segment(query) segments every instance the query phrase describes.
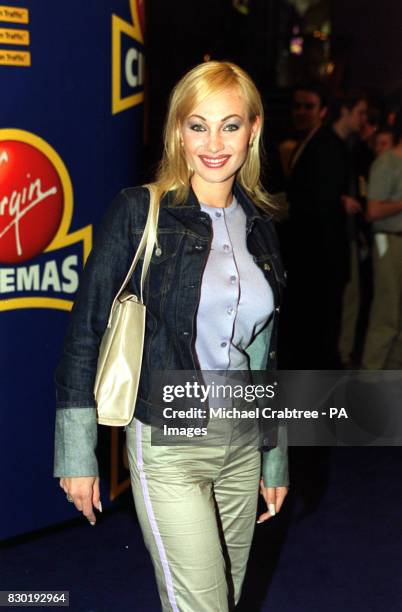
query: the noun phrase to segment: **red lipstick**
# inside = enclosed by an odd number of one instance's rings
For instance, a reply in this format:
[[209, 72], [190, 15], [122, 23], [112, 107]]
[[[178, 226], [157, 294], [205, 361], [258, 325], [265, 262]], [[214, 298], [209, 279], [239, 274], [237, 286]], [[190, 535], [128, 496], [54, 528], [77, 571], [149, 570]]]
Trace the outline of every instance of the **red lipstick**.
[[222, 155], [215, 157], [203, 155], [199, 156], [204, 165], [205, 165], [209, 168], [220, 168], [224, 166], [226, 164], [230, 157], [230, 155]]

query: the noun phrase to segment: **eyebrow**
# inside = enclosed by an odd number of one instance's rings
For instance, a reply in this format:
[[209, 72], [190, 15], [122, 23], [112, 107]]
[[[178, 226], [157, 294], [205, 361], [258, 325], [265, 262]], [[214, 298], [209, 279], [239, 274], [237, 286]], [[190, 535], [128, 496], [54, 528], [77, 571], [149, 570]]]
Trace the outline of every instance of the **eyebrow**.
[[[237, 114], [232, 114], [225, 117], [221, 120], [221, 122], [225, 122], [228, 119], [233, 117], [237, 117], [242, 120], [244, 118]], [[202, 120], [206, 122], [207, 122], [207, 118], [206, 120], [203, 116], [197, 114], [193, 114], [188, 117], [197, 117]]]

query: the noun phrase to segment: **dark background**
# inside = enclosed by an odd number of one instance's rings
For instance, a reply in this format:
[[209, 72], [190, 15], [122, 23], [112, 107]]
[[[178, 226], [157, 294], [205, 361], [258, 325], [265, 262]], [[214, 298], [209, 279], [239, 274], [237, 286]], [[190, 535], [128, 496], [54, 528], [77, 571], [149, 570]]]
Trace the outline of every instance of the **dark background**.
[[[169, 92], [177, 80], [191, 67], [207, 59], [225, 59], [236, 62], [249, 72], [259, 87], [264, 99], [270, 131], [274, 139], [284, 136], [288, 127], [289, 92], [295, 83], [306, 78], [319, 78], [325, 81], [334, 94], [342, 88], [363, 88], [376, 97], [381, 96], [390, 101], [399, 100], [402, 87], [402, 2], [398, 0], [255, 0], [242, 0], [248, 7], [248, 14], [243, 14], [236, 9], [234, 0], [193, 0], [189, 2], [170, 2], [148, 0], [146, 4], [147, 96], [145, 136], [147, 145], [145, 176], [150, 179], [161, 151], [162, 129]], [[299, 26], [304, 42], [304, 52], [300, 57], [288, 53], [294, 26]], [[325, 41], [316, 38], [314, 32], [330, 30]], [[303, 6], [306, 10], [300, 12], [297, 8]]]

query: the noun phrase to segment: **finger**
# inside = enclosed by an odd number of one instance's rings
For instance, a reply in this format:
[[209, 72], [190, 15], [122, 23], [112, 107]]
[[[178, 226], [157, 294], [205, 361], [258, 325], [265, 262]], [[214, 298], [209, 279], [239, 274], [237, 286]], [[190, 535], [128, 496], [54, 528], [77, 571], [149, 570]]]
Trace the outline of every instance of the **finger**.
[[266, 493], [265, 497], [267, 504], [270, 503], [275, 504], [276, 502], [276, 488], [274, 487], [266, 487], [265, 490]]
[[102, 511], [102, 506], [100, 498], [99, 478], [98, 477], [95, 481], [93, 486], [92, 503], [101, 513]]
[[91, 525], [94, 525], [96, 522], [96, 517], [93, 510], [92, 501], [92, 497], [93, 496], [84, 498], [82, 505], [82, 511], [84, 515], [87, 518]]
[[257, 524], [260, 524], [271, 518], [273, 516], [268, 512], [264, 512], [266, 513], [263, 513], [258, 517]]
[[279, 487], [277, 488], [276, 499], [276, 512], [279, 512], [282, 506], [288, 491], [289, 490], [285, 487]]
[[276, 512], [278, 513], [280, 511], [284, 501], [285, 497], [286, 496], [278, 496], [276, 502], [275, 506], [276, 508]]

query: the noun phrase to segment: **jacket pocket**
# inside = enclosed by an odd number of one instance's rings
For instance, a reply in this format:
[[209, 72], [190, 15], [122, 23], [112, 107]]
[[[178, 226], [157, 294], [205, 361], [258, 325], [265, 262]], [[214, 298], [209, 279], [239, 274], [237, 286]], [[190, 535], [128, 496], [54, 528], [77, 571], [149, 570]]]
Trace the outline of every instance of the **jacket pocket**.
[[158, 233], [157, 241], [152, 256], [149, 270], [148, 289], [150, 297], [161, 296], [168, 292], [178, 267], [179, 263], [179, 252], [184, 234], [171, 232], [165, 233]]

